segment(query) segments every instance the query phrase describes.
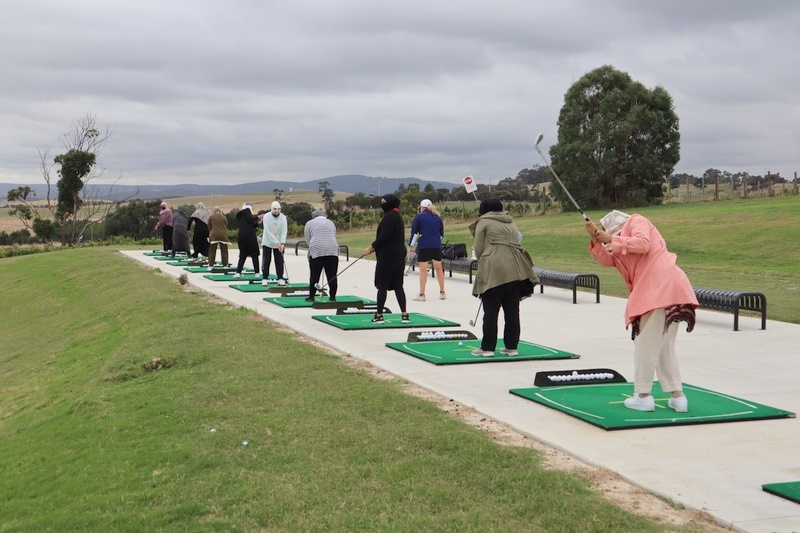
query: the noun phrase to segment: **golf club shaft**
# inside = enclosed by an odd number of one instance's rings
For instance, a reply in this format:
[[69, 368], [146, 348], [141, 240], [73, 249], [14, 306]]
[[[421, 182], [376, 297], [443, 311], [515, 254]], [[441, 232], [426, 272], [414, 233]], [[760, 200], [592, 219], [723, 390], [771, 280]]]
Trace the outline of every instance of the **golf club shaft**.
[[318, 286], [314, 285], [317, 290], [321, 290], [328, 286], [333, 280], [338, 278], [342, 274], [356, 263], [366, 255], [362, 253], [359, 257], [355, 259], [352, 263], [339, 272], [333, 277], [327, 281], [324, 285]]
[[541, 139], [541, 134], [536, 144], [535, 148], [540, 155], [547, 166], [559, 184], [570, 200], [586, 221], [589, 221], [589, 217], [585, 214], [574, 198], [572, 196], [555, 171], [548, 161], [543, 152], [539, 149], [538, 144]]
[[470, 326], [475, 326], [477, 322], [482, 306], [482, 300], [481, 298], [479, 305], [478, 310], [477, 310], [475, 319], [472, 321], [470, 321]]

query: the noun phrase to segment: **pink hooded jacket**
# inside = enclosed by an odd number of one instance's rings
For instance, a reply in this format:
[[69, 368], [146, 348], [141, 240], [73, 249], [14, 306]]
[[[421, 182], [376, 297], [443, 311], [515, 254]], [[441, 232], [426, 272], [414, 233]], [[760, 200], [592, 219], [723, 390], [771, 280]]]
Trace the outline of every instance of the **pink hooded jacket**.
[[608, 251], [602, 243], [590, 242], [589, 251], [601, 266], [613, 266], [620, 272], [630, 291], [625, 314], [626, 327], [632, 323], [634, 319], [655, 309], [664, 308], [680, 304], [699, 305], [691, 284], [683, 270], [676, 263], [676, 255], [668, 251], [664, 239], [652, 223], [642, 215], [632, 214], [617, 234], [613, 235], [611, 245], [612, 251]]

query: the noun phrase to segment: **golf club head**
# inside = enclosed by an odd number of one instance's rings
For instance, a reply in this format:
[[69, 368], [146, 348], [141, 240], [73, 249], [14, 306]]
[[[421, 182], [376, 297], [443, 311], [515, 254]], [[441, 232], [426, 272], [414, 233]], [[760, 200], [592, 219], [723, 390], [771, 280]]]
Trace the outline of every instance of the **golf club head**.
[[540, 133], [537, 137], [535, 143], [535, 147], [539, 148], [538, 147], [538, 146], [543, 139], [543, 133]]
[[317, 290], [322, 290], [323, 286], [319, 283], [315, 283], [314, 288]]
[[470, 320], [469, 323], [470, 326], [473, 327], [475, 326], [475, 322], [474, 320]]

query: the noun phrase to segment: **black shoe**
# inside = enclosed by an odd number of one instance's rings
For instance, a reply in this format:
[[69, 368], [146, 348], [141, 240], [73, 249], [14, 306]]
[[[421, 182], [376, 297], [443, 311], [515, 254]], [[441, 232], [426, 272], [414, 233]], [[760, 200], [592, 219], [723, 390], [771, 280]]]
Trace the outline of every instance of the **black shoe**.
[[385, 323], [383, 315], [379, 314], [375, 314], [373, 320], [372, 318], [371, 322], [377, 324], [381, 324]]
[[335, 296], [330, 296], [329, 299], [330, 302], [335, 302], [337, 301]]
[[315, 300], [315, 298], [311, 296], [310, 296], [303, 299], [307, 302], [314, 302]]
[[402, 313], [401, 316], [401, 322], [405, 324], [407, 324], [411, 322], [408, 313]]

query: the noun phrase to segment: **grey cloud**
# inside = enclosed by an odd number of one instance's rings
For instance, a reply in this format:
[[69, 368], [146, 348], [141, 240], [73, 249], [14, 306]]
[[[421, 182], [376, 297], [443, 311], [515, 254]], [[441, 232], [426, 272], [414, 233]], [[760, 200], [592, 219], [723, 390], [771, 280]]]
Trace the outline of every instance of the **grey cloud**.
[[501, 179], [535, 163], [531, 140], [542, 130], [548, 143], [556, 138], [558, 113], [568, 86], [590, 70], [609, 63], [650, 87], [660, 85], [672, 94], [681, 120], [682, 160], [676, 171], [701, 172], [709, 167], [769, 166], [786, 176], [797, 169], [798, 75], [792, 60], [800, 14], [795, 2], [687, 1], [660, 3], [628, 0], [545, 2], [529, 0], [389, 3], [364, 1], [192, 1], [117, 3], [32, 0], [6, 8], [0, 42], [0, 65], [7, 74], [0, 102], [1, 181], [37, 181], [36, 147], [54, 144], [72, 121], [88, 112], [116, 129], [102, 160], [109, 174], [135, 182], [242, 182], [269, 179], [308, 179], [350, 173], [456, 180], [468, 173], [479, 179]]

